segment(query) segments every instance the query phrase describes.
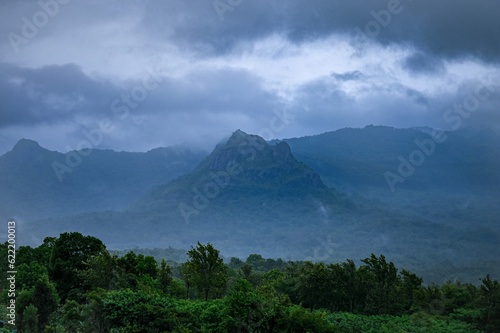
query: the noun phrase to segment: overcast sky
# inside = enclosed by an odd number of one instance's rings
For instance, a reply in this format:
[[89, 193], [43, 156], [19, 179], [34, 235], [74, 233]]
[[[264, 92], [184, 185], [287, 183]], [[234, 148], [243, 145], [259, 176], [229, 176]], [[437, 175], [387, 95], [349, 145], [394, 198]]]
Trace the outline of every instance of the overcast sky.
[[345, 127], [363, 127], [370, 124], [400, 127], [427, 126], [454, 130], [468, 126], [499, 126], [500, 88], [500, 1], [496, 0], [348, 0], [135, 0], [18, 0], [0, 2], [0, 155], [9, 150], [21, 137], [36, 140], [44, 147], [62, 152], [84, 146], [87, 141], [100, 148], [130, 151], [146, 151], [155, 147], [194, 142], [207, 149], [237, 129], [271, 138], [285, 138], [316, 134]]

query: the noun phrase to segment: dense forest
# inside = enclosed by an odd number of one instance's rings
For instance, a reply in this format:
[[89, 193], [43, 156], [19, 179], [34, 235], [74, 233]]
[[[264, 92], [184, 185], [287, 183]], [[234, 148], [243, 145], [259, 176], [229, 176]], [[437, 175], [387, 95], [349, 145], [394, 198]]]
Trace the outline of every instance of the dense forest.
[[[352, 260], [330, 264], [306, 261], [295, 262], [278, 259], [264, 259], [260, 254], [252, 254], [244, 261], [235, 257], [224, 262], [218, 250], [211, 245], [198, 243], [187, 252], [185, 262], [173, 262], [170, 258], [157, 259], [130, 251], [120, 255], [110, 253], [100, 239], [74, 232], [46, 238], [37, 248], [23, 246], [16, 250], [15, 299], [15, 310], [10, 311], [12, 285], [9, 279], [7, 255], [2, 256], [2, 331], [11, 332], [13, 328], [7, 321], [14, 319], [16, 332], [281, 332], [500, 332], [500, 284], [486, 275], [478, 285], [447, 282], [441, 285], [423, 285], [422, 278], [404, 269], [399, 269], [382, 255], [373, 254], [358, 265]], [[7, 253], [8, 242], [1, 245], [3, 253]]]

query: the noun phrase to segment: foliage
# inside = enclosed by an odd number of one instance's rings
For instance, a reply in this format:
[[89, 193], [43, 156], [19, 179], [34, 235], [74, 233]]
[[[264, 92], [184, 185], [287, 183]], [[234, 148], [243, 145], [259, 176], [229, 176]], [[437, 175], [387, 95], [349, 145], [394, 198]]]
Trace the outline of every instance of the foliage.
[[[382, 255], [364, 258], [358, 268], [353, 260], [332, 264], [305, 261], [299, 262], [266, 259], [254, 253], [245, 262], [233, 257], [226, 266], [216, 249], [210, 243], [203, 245], [199, 243], [187, 253], [188, 261], [177, 265], [182, 281], [174, 277], [173, 270], [165, 259], [158, 264], [153, 257], [128, 252], [122, 257], [110, 254], [99, 240], [77, 234], [64, 234], [59, 238], [48, 239], [38, 248], [23, 248], [18, 264], [19, 288], [16, 299], [16, 316], [19, 332], [221, 332], [350, 332], [401, 332], [414, 333], [482, 332], [491, 333], [500, 331], [500, 284], [488, 275], [482, 279], [480, 286], [449, 281], [441, 285], [434, 284], [423, 286], [421, 278], [405, 269], [400, 270]], [[67, 293], [66, 299], [60, 296], [70, 286], [77, 286], [78, 294]], [[29, 255], [37, 259], [30, 266]], [[55, 265], [64, 271], [56, 274]], [[2, 301], [7, 301], [5, 288]]]
[[33, 305], [31, 304], [23, 310], [23, 322], [24, 332], [27, 333], [38, 333], [39, 321], [38, 309]]
[[61, 320], [63, 324], [67, 331], [72, 332], [77, 332], [82, 325], [84, 318], [82, 315], [81, 307], [76, 301], [72, 300], [67, 300], [62, 309], [62, 316]]
[[472, 325], [456, 320], [451, 320], [445, 317], [439, 316], [434, 316], [424, 312], [419, 312], [410, 316], [406, 315], [402, 316], [378, 315], [374, 316], [359, 315], [348, 313], [327, 313], [326, 319], [337, 326], [342, 332], [357, 333], [371, 332], [372, 333], [390, 333], [397, 332], [420, 333], [455, 333], [459, 332], [466, 333], [479, 333], [479, 331]]
[[49, 318], [52, 314], [57, 308], [59, 302], [57, 293], [53, 283], [50, 282], [48, 276], [44, 274], [35, 284], [32, 296], [32, 303], [38, 310], [38, 322], [40, 328], [44, 328], [49, 322]]
[[93, 256], [84, 262], [85, 268], [79, 271], [79, 275], [83, 282], [83, 286], [85, 290], [95, 290], [99, 288], [107, 290], [119, 289], [127, 286], [128, 284], [126, 277], [124, 268], [120, 264], [117, 256], [111, 256], [109, 252], [103, 247], [100, 255]]
[[198, 246], [188, 251], [190, 259], [186, 264], [184, 271], [184, 277], [195, 285], [200, 296], [204, 297], [204, 299], [220, 297], [225, 291], [227, 282], [227, 269], [221, 257], [219, 257], [219, 251], [214, 248], [210, 243], [203, 245], [198, 242]]
[[85, 236], [76, 232], [70, 233], [63, 233], [54, 243], [52, 250], [51, 260], [49, 264], [49, 276], [56, 284], [59, 295], [63, 301], [68, 298], [77, 300], [81, 299], [84, 292], [83, 279], [77, 273], [85, 268], [85, 262], [89, 260], [92, 256], [100, 255], [105, 248], [103, 243], [97, 238], [90, 236]]
[[172, 270], [170, 266], [168, 265], [164, 259], [162, 259], [158, 273], [158, 281], [160, 285], [161, 290], [165, 293], [167, 293], [169, 289], [170, 284], [171, 285], [173, 280], [172, 275]]

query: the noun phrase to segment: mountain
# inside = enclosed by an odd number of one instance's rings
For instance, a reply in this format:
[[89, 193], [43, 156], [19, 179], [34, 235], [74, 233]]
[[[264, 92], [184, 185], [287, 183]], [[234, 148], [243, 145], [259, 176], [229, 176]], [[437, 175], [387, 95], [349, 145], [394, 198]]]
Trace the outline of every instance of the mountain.
[[[313, 136], [283, 140], [290, 145], [295, 156], [318, 172], [326, 184], [346, 190], [359, 192], [372, 187], [393, 192], [386, 176], [387, 171], [405, 180], [394, 184], [394, 193], [399, 189], [423, 191], [441, 188], [461, 192], [473, 189], [498, 192], [500, 184], [500, 136], [491, 130], [475, 131], [464, 130], [453, 132], [442, 132], [427, 128], [398, 129], [384, 126], [368, 126], [361, 129], [348, 128]], [[404, 163], [403, 169], [412, 175], [401, 174], [398, 169]]]
[[[302, 199], [308, 197], [326, 197], [330, 200], [334, 200], [334, 191], [328, 190], [316, 172], [304, 164], [296, 160], [292, 154], [289, 145], [283, 141], [273, 147], [260, 137], [255, 135], [250, 135], [238, 130], [223, 144], [219, 144], [210, 155], [206, 158], [189, 174], [179, 178], [168, 184], [155, 187], [136, 205], [135, 210], [152, 209], [162, 211], [180, 207], [179, 211], [198, 215], [201, 210], [215, 210], [213, 206], [222, 203], [232, 202], [237, 205], [253, 204], [257, 201], [268, 202], [281, 202], [283, 198], [291, 198]], [[262, 212], [270, 219], [269, 212]], [[246, 198], [245, 202], [240, 202], [240, 198]]]
[[[237, 253], [262, 249], [264, 254], [269, 254], [268, 243], [275, 243], [276, 227], [283, 236], [283, 240], [272, 246], [274, 250], [279, 250], [288, 255], [292, 246], [290, 235], [309, 235], [301, 230], [319, 228], [318, 224], [327, 210], [341, 211], [351, 203], [345, 197], [326, 187], [316, 172], [295, 159], [286, 142], [271, 146], [260, 137], [237, 131], [226, 142], [219, 145], [190, 173], [163, 185], [155, 186], [141, 199], [124, 212], [91, 213], [33, 223], [31, 227], [33, 235], [41, 232], [41, 226], [50, 224], [54, 233], [77, 228], [83, 232], [96, 234], [114, 248], [121, 248], [136, 245], [146, 247], [160, 247], [164, 246], [185, 247], [198, 241], [212, 242], [231, 250], [245, 247]], [[248, 239], [251, 234], [254, 240]], [[124, 231], [117, 234], [116, 230]]]
[[[251, 253], [259, 253], [267, 257], [335, 261], [350, 258], [365, 258], [372, 253], [382, 253], [395, 262], [410, 268], [421, 263], [434, 264], [447, 260], [459, 264], [469, 264], [478, 260], [496, 260], [499, 255], [500, 238], [495, 226], [483, 221], [464, 219], [479, 212], [467, 209], [452, 219], [461, 223], [448, 223], [449, 212], [445, 210], [443, 218], [430, 219], [412, 210], [394, 209], [388, 203], [358, 194], [347, 195], [330, 186], [325, 185], [323, 175], [295, 157], [294, 147], [286, 142], [268, 143], [258, 136], [236, 131], [227, 141], [220, 144], [190, 172], [165, 184], [155, 186], [126, 210], [82, 214], [36, 221], [26, 226], [23, 235], [47, 235], [47, 229], [53, 236], [63, 231], [78, 231], [100, 237], [110, 248], [121, 249], [136, 246], [148, 248], [159, 247], [187, 248], [198, 241], [212, 243], [227, 256], [247, 256]], [[330, 157], [326, 142], [319, 141], [309, 147], [310, 153], [324, 152], [323, 161], [334, 161], [335, 157]], [[401, 140], [402, 135], [395, 135], [392, 140]], [[412, 136], [405, 132], [408, 141], [413, 140]], [[377, 161], [377, 154], [373, 153], [371, 158]], [[346, 150], [343, 161], [350, 156]], [[351, 155], [364, 156], [351, 151]], [[419, 195], [426, 196], [423, 189]], [[380, 146], [377, 151], [384, 152]], [[323, 174], [329, 171], [325, 167]]]
[[145, 194], [151, 186], [165, 183], [182, 174], [190, 171], [206, 154], [197, 152], [182, 147], [157, 148], [145, 153], [116, 152], [108, 150], [71, 151], [65, 154], [44, 149], [35, 141], [22, 139], [8, 152], [0, 157], [0, 213], [4, 220], [12, 218], [23, 221], [68, 215], [85, 212], [124, 208]]
[[408, 216], [418, 216], [443, 225], [468, 227], [473, 225], [497, 236], [500, 232], [499, 219], [500, 211], [500, 135], [489, 129], [464, 129], [453, 132], [442, 132], [427, 127], [421, 128], [399, 129], [383, 126], [368, 126], [361, 129], [348, 128], [308, 137], [285, 139], [296, 157], [317, 171], [326, 185], [334, 187], [338, 190], [355, 196], [364, 203]]

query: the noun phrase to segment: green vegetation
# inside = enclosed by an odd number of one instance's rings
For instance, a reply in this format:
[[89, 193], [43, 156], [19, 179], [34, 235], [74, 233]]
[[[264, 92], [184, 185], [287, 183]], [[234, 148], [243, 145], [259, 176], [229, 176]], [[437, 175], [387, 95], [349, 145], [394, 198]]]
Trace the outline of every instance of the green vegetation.
[[[153, 257], [129, 252], [120, 257], [110, 254], [99, 239], [77, 233], [65, 233], [56, 238], [47, 238], [38, 248], [22, 247], [18, 249], [17, 263], [16, 320], [18, 332], [347, 332], [498, 332], [500, 328], [500, 284], [486, 275], [479, 286], [448, 282], [442, 285], [423, 285], [420, 277], [406, 270], [400, 270], [383, 256], [372, 255], [362, 260], [359, 267], [352, 259], [340, 263], [286, 262], [280, 259], [264, 259], [261, 255], [253, 254], [244, 261], [234, 257], [224, 263], [217, 250], [210, 244], [198, 244], [187, 252], [188, 260], [172, 268], [164, 258], [158, 262]], [[8, 288], [4, 278], [2, 284], [2, 316], [5, 317]], [[7, 253], [7, 243], [1, 245], [3, 253]]]

